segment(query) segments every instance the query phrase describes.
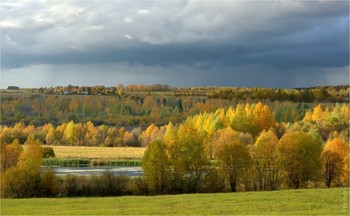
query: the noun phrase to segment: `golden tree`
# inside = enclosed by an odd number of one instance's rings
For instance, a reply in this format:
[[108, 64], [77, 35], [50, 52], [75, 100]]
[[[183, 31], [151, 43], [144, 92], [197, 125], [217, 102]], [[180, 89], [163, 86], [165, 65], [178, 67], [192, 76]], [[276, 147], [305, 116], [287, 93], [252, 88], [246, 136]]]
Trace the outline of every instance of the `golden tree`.
[[257, 139], [255, 143], [256, 155], [255, 154], [256, 159], [255, 164], [256, 164], [257, 176], [259, 184], [261, 190], [276, 190], [279, 181], [280, 173], [278, 163], [278, 153], [277, 149], [278, 143], [278, 138], [272, 130], [267, 131], [263, 131]]
[[251, 157], [248, 150], [246, 146], [241, 143], [237, 133], [234, 132], [230, 127], [219, 132], [218, 130], [219, 137], [216, 141], [216, 156], [219, 165], [223, 173], [229, 181], [231, 190], [233, 192], [237, 191], [237, 187], [240, 180], [244, 174], [249, 168], [251, 164]]
[[349, 175], [349, 156], [348, 145], [345, 141], [335, 138], [335, 139], [328, 141], [324, 147], [321, 155], [322, 167], [322, 172], [323, 178], [327, 187], [329, 188], [333, 181], [340, 182], [348, 183]]

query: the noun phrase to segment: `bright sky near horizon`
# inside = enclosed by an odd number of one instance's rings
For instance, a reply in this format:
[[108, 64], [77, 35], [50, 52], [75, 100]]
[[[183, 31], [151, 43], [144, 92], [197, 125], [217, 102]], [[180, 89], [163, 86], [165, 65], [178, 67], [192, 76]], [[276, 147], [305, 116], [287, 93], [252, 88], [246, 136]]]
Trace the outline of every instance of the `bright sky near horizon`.
[[67, 85], [97, 85], [114, 86], [118, 83], [128, 84], [135, 83], [153, 84], [158, 83], [174, 86], [255, 86], [288, 88], [327, 85], [349, 84], [349, 1], [223, 1], [118, 1], [110, 0], [64, 1], [60, 0], [44, 1], [32, 1], [28, 0], [8, 1], [2, 0], [0, 4], [1, 50], [1, 88], [5, 88], [9, 85], [16, 85], [22, 87], [37, 87]]

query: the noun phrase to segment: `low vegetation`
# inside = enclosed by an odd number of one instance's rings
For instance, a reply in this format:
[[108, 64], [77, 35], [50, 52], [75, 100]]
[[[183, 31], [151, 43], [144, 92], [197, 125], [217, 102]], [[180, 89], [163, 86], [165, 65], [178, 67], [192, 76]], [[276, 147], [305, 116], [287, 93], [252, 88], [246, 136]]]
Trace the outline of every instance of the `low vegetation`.
[[334, 188], [330, 189], [287, 190], [280, 191], [264, 192], [229, 193], [207, 194], [167, 195], [159, 196], [132, 196], [97, 198], [42, 198], [20, 199], [2, 199], [1, 215], [176, 215], [282, 215], [349, 215], [349, 188]]
[[56, 158], [64, 159], [73, 158], [77, 158], [91, 160], [95, 159], [104, 160], [116, 160], [137, 159], [141, 159], [143, 155], [146, 148], [138, 147], [95, 147], [73, 146], [50, 146], [54, 151]]
[[96, 159], [92, 160], [86, 159], [66, 158], [67, 159], [61, 158], [45, 158], [47, 159], [43, 159], [43, 161], [42, 165], [45, 166], [53, 166], [68, 167], [72, 167], [93, 166], [129, 166], [127, 167], [141, 166], [141, 161], [139, 160], [114, 160]]

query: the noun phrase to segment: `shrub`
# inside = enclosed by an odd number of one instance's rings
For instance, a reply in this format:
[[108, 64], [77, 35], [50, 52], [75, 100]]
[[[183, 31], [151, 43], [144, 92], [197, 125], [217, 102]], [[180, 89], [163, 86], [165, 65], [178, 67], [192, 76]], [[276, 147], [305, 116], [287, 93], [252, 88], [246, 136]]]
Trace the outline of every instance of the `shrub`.
[[40, 195], [44, 197], [53, 197], [57, 196], [58, 192], [58, 185], [57, 178], [54, 172], [50, 169], [46, 169], [41, 175], [40, 182], [40, 186], [41, 190], [40, 191]]
[[45, 158], [55, 158], [55, 154], [53, 148], [49, 147], [43, 147], [41, 148], [42, 152], [42, 157]]
[[213, 167], [209, 169], [208, 170], [205, 174], [202, 181], [201, 186], [200, 192], [203, 193], [216, 193], [225, 192], [225, 179], [221, 174], [220, 176], [219, 170], [216, 169], [218, 168]]
[[63, 180], [63, 185], [62, 195], [65, 196], [71, 197], [80, 196], [82, 193], [83, 186], [82, 186], [84, 182], [82, 179], [82, 177], [69, 174], [65, 176], [65, 177]]
[[38, 195], [38, 190], [40, 186], [40, 173], [35, 170], [30, 169], [30, 167], [26, 166], [16, 166], [8, 169], [3, 175], [1, 181], [1, 196], [7, 198], [26, 198], [33, 197]]
[[137, 177], [132, 179], [129, 185], [129, 190], [133, 193], [131, 194], [138, 195], [148, 195], [150, 194], [150, 190], [148, 185], [145, 181], [143, 177]]
[[126, 189], [130, 178], [126, 176], [119, 176], [113, 175], [113, 173], [108, 170], [107, 169], [98, 179], [99, 183], [95, 189], [98, 193], [99, 196], [118, 196], [123, 195], [126, 193]]

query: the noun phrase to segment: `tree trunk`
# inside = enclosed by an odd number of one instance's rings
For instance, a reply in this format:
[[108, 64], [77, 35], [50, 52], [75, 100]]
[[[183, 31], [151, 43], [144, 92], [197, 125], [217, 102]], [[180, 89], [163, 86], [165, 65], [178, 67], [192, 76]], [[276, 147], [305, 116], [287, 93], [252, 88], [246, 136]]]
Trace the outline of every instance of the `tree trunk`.
[[236, 182], [234, 181], [230, 181], [230, 185], [231, 189], [232, 192], [236, 192]]

